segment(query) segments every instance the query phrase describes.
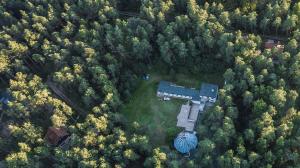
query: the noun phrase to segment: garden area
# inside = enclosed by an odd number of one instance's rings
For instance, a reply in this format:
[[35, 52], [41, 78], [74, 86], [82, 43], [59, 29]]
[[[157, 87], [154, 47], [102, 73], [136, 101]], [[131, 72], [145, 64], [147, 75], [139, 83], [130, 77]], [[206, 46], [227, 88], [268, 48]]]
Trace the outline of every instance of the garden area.
[[136, 121], [141, 125], [145, 127], [146, 133], [149, 137], [150, 141], [154, 146], [167, 145], [173, 142], [173, 138], [183, 129], [176, 127], [177, 118], [180, 108], [182, 104], [186, 103], [186, 100], [171, 99], [170, 101], [164, 101], [159, 99], [156, 95], [158, 85], [161, 80], [170, 81], [176, 84], [187, 87], [199, 89], [201, 82], [206, 82], [218, 84], [220, 88], [223, 84], [223, 73], [200, 73], [196, 75], [184, 72], [176, 73], [175, 77], [157, 70], [161, 68], [154, 68], [149, 73], [150, 77], [149, 80], [141, 80], [137, 88], [129, 99], [129, 101], [123, 106], [121, 110], [122, 114], [126, 117], [129, 123]]

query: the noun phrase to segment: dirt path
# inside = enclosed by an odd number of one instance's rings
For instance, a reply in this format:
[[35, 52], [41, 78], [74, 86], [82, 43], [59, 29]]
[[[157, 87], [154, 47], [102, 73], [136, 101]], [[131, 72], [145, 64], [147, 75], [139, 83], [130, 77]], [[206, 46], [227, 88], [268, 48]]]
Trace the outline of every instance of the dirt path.
[[56, 96], [62, 100], [73, 109], [80, 114], [85, 114], [85, 111], [81, 108], [79, 107], [68, 98], [55, 84], [54, 82], [49, 79], [48, 79], [46, 83], [48, 86], [53, 92]]

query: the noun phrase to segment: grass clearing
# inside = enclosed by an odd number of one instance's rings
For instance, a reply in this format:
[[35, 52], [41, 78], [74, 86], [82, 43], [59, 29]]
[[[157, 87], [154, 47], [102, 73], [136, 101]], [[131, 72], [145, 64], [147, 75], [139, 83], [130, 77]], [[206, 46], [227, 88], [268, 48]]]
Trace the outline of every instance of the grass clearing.
[[150, 79], [147, 81], [143, 81], [141, 80], [137, 88], [130, 98], [129, 97], [129, 102], [125, 103], [120, 111], [123, 113], [130, 123], [136, 121], [145, 127], [147, 131], [146, 133], [149, 137], [151, 143], [155, 146], [165, 145], [169, 145], [177, 134], [183, 129], [176, 127], [177, 118], [177, 114], [179, 113], [181, 105], [187, 101], [174, 99], [170, 101], [164, 101], [160, 100], [156, 95], [156, 93], [159, 81], [163, 80], [170, 81], [183, 86], [197, 88], [197, 90], [200, 86], [201, 82], [208, 82], [218, 84], [220, 87], [223, 83], [222, 73], [192, 75], [188, 73], [176, 73], [176, 76], [171, 77], [167, 74], [162, 72], [157, 68], [150, 71]]

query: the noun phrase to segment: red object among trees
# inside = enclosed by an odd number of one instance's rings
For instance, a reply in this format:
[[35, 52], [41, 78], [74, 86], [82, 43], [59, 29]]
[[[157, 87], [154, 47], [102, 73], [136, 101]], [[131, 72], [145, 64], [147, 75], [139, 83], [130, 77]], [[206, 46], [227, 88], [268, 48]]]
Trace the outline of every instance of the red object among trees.
[[61, 143], [69, 137], [69, 134], [65, 128], [61, 128], [49, 127], [45, 136], [45, 140], [50, 144], [56, 146], [60, 145]]

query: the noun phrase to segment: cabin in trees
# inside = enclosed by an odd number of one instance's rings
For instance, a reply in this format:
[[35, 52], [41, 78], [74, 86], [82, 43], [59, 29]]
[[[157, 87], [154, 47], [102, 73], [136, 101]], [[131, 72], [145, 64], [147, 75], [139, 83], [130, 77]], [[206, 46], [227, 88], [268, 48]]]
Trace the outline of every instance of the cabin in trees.
[[203, 83], [200, 88], [200, 90], [198, 90], [191, 88], [187, 88], [171, 83], [172, 82], [161, 81], [159, 84], [157, 92], [157, 96], [162, 98], [166, 97], [171, 98], [176, 98], [190, 100], [194, 103], [196, 104], [205, 103], [215, 103], [217, 99], [218, 91], [218, 86], [213, 84]]
[[267, 49], [271, 49], [275, 48], [279, 50], [277, 51], [283, 52], [284, 48], [284, 45], [280, 44], [280, 41], [271, 39], [268, 39], [264, 44], [264, 48]]
[[280, 41], [276, 40], [272, 40], [271, 39], [267, 40], [264, 44], [264, 48], [266, 49], [271, 49], [269, 50], [276, 49], [275, 51], [277, 51], [275, 52], [277, 53], [272, 55], [273, 62], [276, 64], [280, 63], [279, 62], [278, 55], [277, 55], [278, 53], [282, 53], [284, 50], [284, 45], [280, 44]]
[[198, 92], [198, 91], [194, 89], [186, 88], [182, 86], [177, 85], [170, 82], [165, 81], [161, 81], [159, 84], [157, 92], [157, 96], [160, 97], [164, 98], [165, 97], [172, 98], [176, 98], [190, 100], [195, 100], [199, 99]]
[[194, 130], [195, 124], [196, 124], [199, 112], [203, 112], [205, 105], [210, 106], [214, 104], [216, 102], [218, 94], [218, 86], [213, 84], [203, 83], [200, 88], [200, 90], [199, 90], [188, 88], [171, 83], [172, 82], [161, 81], [159, 84], [157, 92], [157, 96], [163, 98], [163, 99], [168, 98], [177, 98], [182, 99], [189, 100], [188, 104], [182, 105], [180, 112], [177, 117], [177, 126], [184, 128], [186, 132], [187, 131], [191, 132]]
[[71, 141], [71, 137], [70, 135], [65, 128], [60, 127], [60, 128], [53, 127], [49, 127], [45, 136], [45, 139], [48, 144], [52, 146], [59, 147], [63, 149], [67, 149], [69, 145], [70, 139]]

